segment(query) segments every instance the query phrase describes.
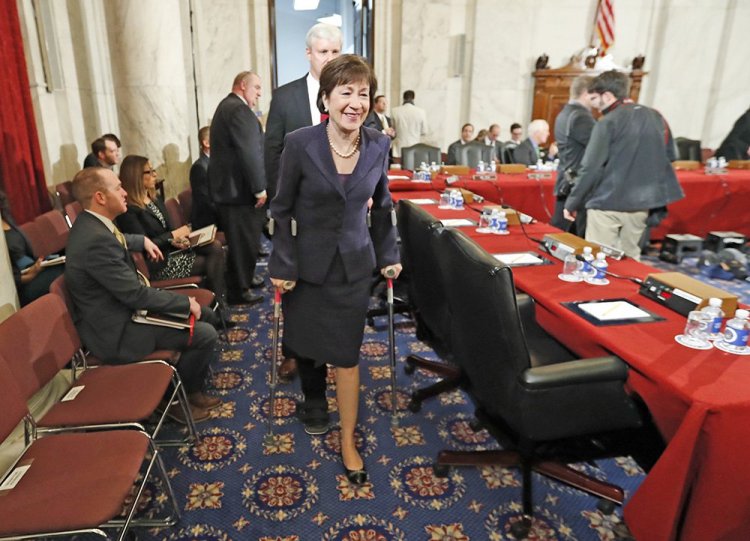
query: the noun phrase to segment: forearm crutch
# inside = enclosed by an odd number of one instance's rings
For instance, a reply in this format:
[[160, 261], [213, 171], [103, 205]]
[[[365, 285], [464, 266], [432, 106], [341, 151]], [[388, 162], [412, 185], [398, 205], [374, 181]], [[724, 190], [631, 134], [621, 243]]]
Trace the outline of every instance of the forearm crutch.
[[393, 277], [397, 274], [393, 268], [386, 269], [387, 294], [388, 326], [390, 363], [391, 394], [391, 426], [395, 427], [398, 426], [397, 390], [396, 385], [396, 356], [395, 343], [394, 320], [394, 304]]
[[275, 414], [276, 389], [278, 381], [278, 349], [280, 330], [281, 308], [281, 299], [282, 289], [289, 292], [293, 287], [292, 282], [284, 282], [282, 287], [274, 288], [273, 315], [272, 343], [270, 394], [268, 405], [267, 424], [267, 432], [264, 438], [264, 444], [269, 445], [274, 443], [273, 424], [273, 419]]

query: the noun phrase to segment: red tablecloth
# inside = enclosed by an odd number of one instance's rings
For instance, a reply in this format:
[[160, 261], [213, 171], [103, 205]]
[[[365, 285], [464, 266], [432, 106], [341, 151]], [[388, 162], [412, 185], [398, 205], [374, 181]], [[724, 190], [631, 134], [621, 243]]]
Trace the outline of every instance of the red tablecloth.
[[[685, 318], [638, 294], [636, 285], [629, 281], [612, 279], [608, 286], [594, 286], [583, 283], [567, 283], [556, 278], [563, 265], [555, 260], [554, 265], [513, 269], [516, 286], [536, 299], [538, 321], [555, 337], [582, 357], [613, 353], [624, 359], [631, 367], [628, 383], [645, 401], [668, 444], [664, 453], [624, 509], [627, 524], [638, 540], [750, 540], [750, 462], [746, 458], [750, 446], [750, 358], [731, 355], [715, 349], [705, 352], [682, 347], [673, 340], [683, 330]], [[612, 326], [595, 326], [564, 307], [562, 301], [625, 298], [666, 319], [659, 322]], [[537, 244], [522, 234], [519, 226], [513, 226], [509, 236], [476, 234], [474, 227], [463, 229], [490, 253], [538, 250]], [[611, 272], [641, 278], [657, 270], [633, 260], [610, 261]], [[426, 204], [425, 209], [437, 217], [476, 217], [476, 210], [441, 210]], [[396, 192], [393, 199], [438, 198], [435, 192]], [[547, 224], [526, 225], [527, 236], [540, 237], [551, 229]]]
[[[670, 233], [690, 233], [703, 237], [710, 231], [736, 231], [750, 236], [750, 171], [740, 170], [731, 170], [723, 175], [710, 175], [697, 171], [678, 171], [677, 175], [686, 197], [669, 206], [669, 215], [660, 226], [652, 231], [652, 238], [659, 239]], [[497, 174], [497, 181], [486, 181], [472, 180], [470, 175], [461, 176], [455, 185], [474, 192], [493, 202], [503, 203], [545, 222], [549, 221], [554, 210], [555, 198], [552, 192], [556, 173], [536, 173], [537, 178], [530, 178], [525, 174]], [[391, 191], [413, 190], [424, 190], [426, 186], [438, 190], [444, 189], [447, 175], [439, 175], [430, 183], [415, 183], [401, 180], [391, 182]], [[391, 171], [395, 174], [406, 174], [402, 172]]]

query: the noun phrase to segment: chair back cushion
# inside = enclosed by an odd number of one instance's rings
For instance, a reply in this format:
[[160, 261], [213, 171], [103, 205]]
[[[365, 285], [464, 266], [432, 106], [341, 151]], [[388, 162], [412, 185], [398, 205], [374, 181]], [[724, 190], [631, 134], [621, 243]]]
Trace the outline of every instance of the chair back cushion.
[[429, 165], [431, 162], [440, 163], [441, 159], [441, 153], [440, 148], [420, 143], [415, 145], [401, 149], [401, 168], [413, 171], [420, 163], [424, 162]]
[[53, 210], [40, 215], [35, 219], [35, 223], [37, 223], [42, 240], [44, 244], [44, 253], [39, 255], [45, 256], [50, 254], [63, 252], [67, 243], [69, 228], [64, 216], [59, 210]]
[[0, 416], [0, 442], [4, 441], [13, 431], [23, 419], [28, 410], [25, 401], [22, 397], [13, 373], [8, 366], [8, 362], [0, 353], [0, 410], [2, 413]]
[[179, 193], [177, 197], [180, 207], [182, 213], [183, 221], [186, 224], [191, 222], [192, 210], [192, 190], [189, 188]]
[[406, 270], [409, 274], [409, 299], [415, 310], [418, 337], [428, 343], [442, 358], [450, 358], [449, 331], [450, 316], [443, 277], [436, 258], [436, 249], [437, 239], [442, 230], [441, 223], [417, 205], [407, 200], [403, 200], [398, 203], [398, 228], [402, 243], [403, 261]]
[[78, 216], [83, 210], [82, 206], [76, 200], [64, 206], [65, 212], [69, 219], [70, 227], [75, 221]]
[[180, 207], [180, 203], [176, 198], [172, 197], [165, 201], [165, 205], [167, 212], [169, 216], [169, 221], [172, 227], [177, 228], [186, 225], [187, 221], [184, 219], [182, 211]]
[[475, 169], [480, 160], [488, 164], [492, 159], [493, 147], [492, 147], [480, 142], [471, 142], [462, 146], [459, 151], [458, 163]]
[[447, 228], [438, 240], [437, 259], [445, 281], [450, 314], [450, 342], [455, 362], [463, 368], [469, 382], [470, 394], [489, 415], [510, 421], [515, 418], [520, 399], [518, 395], [518, 376], [531, 365], [519, 315], [511, 269], [498, 261], [458, 229]]
[[45, 385], [66, 365], [81, 346], [75, 327], [63, 299], [59, 295], [47, 294], [22, 308], [0, 324], [0, 355], [7, 361], [23, 397], [27, 400], [39, 389]]

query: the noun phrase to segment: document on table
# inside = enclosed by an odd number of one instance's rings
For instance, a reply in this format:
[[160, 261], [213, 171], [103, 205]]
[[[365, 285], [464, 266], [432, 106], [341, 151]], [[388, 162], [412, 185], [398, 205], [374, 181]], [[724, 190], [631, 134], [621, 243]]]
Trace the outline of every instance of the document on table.
[[600, 321], [625, 320], [647, 318], [651, 317], [650, 313], [643, 310], [637, 306], [625, 300], [616, 300], [614, 301], [604, 301], [585, 303], [578, 303], [577, 306], [580, 310]]
[[420, 205], [433, 205], [437, 203], [434, 199], [431, 199], [426, 198], [422, 199], [405, 199], [415, 204]]
[[442, 219], [440, 220], [444, 227], [462, 227], [475, 225], [477, 223], [467, 219], [457, 218], [459, 219]]
[[408, 176], [404, 175], [386, 175], [390, 182], [390, 180], [410, 180], [412, 179]]
[[519, 253], [507, 253], [493, 254], [494, 257], [501, 262], [509, 266], [527, 266], [544, 264], [545, 261], [541, 258], [529, 252], [521, 252]]

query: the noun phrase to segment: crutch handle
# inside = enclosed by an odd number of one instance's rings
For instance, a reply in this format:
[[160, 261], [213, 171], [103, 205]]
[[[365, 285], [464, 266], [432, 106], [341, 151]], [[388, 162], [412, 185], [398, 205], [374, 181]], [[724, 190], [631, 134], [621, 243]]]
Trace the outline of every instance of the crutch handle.
[[385, 277], [389, 279], [392, 279], [396, 277], [396, 269], [392, 267], [387, 267], [385, 270]]
[[282, 292], [280, 287], [279, 289], [278, 287], [274, 289], [274, 304], [277, 305], [281, 303], [281, 296]]

